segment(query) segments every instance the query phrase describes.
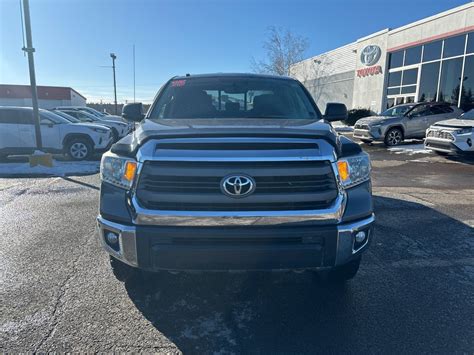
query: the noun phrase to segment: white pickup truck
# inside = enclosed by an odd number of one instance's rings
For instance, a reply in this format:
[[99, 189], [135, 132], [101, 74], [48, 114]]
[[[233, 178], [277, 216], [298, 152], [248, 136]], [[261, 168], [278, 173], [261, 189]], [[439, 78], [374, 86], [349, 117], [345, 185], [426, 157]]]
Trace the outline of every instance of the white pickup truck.
[[[49, 111], [40, 109], [39, 110], [43, 150], [52, 153], [62, 153], [67, 154], [72, 160], [83, 160], [89, 158], [92, 154], [107, 151], [113, 142], [111, 130], [106, 127], [83, 123], [77, 124], [73, 124], [62, 117], [55, 114]], [[0, 107], [0, 158], [5, 158], [9, 155], [31, 154], [36, 148], [35, 126], [33, 116], [33, 111], [31, 107]]]

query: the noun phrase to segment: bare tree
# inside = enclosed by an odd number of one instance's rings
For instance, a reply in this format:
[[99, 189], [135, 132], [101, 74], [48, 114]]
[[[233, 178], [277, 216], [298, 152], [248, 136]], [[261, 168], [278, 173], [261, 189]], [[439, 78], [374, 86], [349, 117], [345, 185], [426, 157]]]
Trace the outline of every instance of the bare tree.
[[257, 60], [252, 57], [251, 64], [252, 70], [257, 73], [262, 73], [280, 75], [289, 75], [291, 65], [303, 59], [304, 53], [307, 49], [309, 44], [308, 39], [293, 33], [288, 30], [272, 26], [268, 28], [267, 38], [263, 43], [263, 47], [266, 53], [266, 60]]

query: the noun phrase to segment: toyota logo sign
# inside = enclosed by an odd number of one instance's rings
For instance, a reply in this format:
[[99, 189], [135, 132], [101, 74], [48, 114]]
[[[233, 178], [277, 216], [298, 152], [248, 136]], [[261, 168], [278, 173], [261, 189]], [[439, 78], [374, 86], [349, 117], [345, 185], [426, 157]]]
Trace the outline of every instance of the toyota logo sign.
[[360, 59], [361, 63], [367, 66], [370, 66], [375, 64], [380, 59], [381, 55], [381, 49], [379, 46], [375, 45], [366, 45], [362, 50], [360, 55]]
[[231, 175], [222, 179], [221, 184], [221, 189], [223, 193], [230, 197], [237, 198], [244, 197], [251, 194], [255, 189], [256, 185], [254, 179], [248, 176], [240, 175]]

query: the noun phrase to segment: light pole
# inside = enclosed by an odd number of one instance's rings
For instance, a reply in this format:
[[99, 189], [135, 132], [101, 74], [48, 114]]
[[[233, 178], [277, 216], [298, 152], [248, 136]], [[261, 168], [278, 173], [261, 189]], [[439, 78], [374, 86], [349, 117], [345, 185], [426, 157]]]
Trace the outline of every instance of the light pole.
[[30, 83], [32, 95], [33, 117], [35, 125], [36, 146], [38, 150], [42, 150], [42, 142], [40, 126], [39, 118], [38, 101], [36, 81], [34, 63], [34, 58], [33, 53], [36, 51], [33, 47], [32, 40], [31, 25], [29, 7], [29, 0], [23, 0], [24, 19], [25, 23], [26, 45], [27, 46], [21, 49], [26, 52], [28, 57], [30, 79]]
[[115, 111], [115, 115], [117, 115], [117, 99], [116, 86], [116, 82], [115, 65], [115, 59], [117, 58], [115, 54], [114, 53], [110, 53], [110, 57], [112, 58], [113, 66], [112, 64], [113, 72], [114, 90], [114, 97]]

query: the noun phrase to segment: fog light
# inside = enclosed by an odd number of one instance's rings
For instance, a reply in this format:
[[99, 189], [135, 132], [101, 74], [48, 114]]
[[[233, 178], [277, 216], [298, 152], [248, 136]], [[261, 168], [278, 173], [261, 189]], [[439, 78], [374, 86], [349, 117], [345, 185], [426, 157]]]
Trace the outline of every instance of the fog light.
[[355, 236], [355, 241], [358, 243], [362, 243], [366, 238], [366, 232], [362, 231], [359, 231]]
[[107, 232], [105, 236], [108, 244], [113, 245], [117, 244], [119, 240], [119, 239], [118, 235], [112, 232]]
[[469, 137], [467, 140], [467, 144], [471, 147], [472, 147], [472, 141]]

